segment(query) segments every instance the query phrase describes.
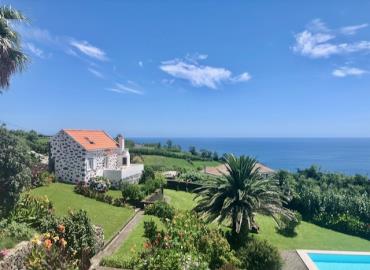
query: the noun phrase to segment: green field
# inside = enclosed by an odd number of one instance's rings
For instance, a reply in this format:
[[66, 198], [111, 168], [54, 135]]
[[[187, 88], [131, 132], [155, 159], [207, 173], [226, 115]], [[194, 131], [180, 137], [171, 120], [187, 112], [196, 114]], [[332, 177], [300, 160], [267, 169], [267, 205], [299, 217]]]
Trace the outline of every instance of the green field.
[[143, 155], [144, 163], [144, 165], [153, 166], [163, 167], [169, 170], [176, 168], [180, 168], [191, 169], [196, 170], [205, 166], [216, 166], [220, 164], [219, 162], [213, 161], [191, 161], [191, 163], [185, 159], [181, 159], [169, 157], [160, 156], [152, 155]]
[[38, 195], [46, 195], [53, 203], [56, 214], [60, 216], [68, 214], [69, 209], [82, 209], [86, 210], [94, 225], [98, 225], [103, 227], [105, 239], [108, 240], [123, 226], [134, 213], [133, 209], [117, 207], [76, 194], [73, 190], [74, 186], [72, 185], [60, 183], [54, 183], [50, 185], [31, 190], [31, 194]]

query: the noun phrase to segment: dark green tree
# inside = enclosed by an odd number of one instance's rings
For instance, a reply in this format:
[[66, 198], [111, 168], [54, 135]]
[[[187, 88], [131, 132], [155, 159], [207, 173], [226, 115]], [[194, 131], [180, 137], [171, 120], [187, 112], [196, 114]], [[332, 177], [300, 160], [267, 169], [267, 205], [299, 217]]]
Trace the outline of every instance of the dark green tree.
[[28, 149], [18, 138], [10, 133], [4, 126], [0, 126], [0, 216], [7, 216], [14, 207], [19, 199], [21, 192], [31, 184], [31, 172], [30, 168], [31, 162], [31, 158], [29, 154]]
[[281, 214], [289, 219], [295, 219], [294, 214], [289, 210], [283, 207], [283, 198], [279, 190], [278, 183], [275, 179], [263, 179], [260, 174], [256, 159], [246, 156], [242, 156], [238, 158], [233, 155], [226, 155], [225, 160], [228, 173], [219, 178], [212, 181], [207, 185], [199, 189], [197, 197], [201, 197], [199, 203], [194, 209], [201, 214], [209, 221], [213, 221], [217, 220], [219, 222], [230, 221], [232, 226], [232, 234], [236, 235], [245, 229], [250, 230], [255, 222], [254, 217], [256, 213], [266, 214], [272, 216], [276, 221]]

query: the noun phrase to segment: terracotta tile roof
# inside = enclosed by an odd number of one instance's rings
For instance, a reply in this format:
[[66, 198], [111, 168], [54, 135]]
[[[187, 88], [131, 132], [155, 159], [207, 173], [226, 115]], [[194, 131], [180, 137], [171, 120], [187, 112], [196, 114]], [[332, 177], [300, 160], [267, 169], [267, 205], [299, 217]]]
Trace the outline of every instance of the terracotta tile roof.
[[62, 130], [70, 136], [85, 149], [89, 151], [93, 150], [106, 149], [114, 149], [118, 148], [118, 146], [117, 142], [108, 135], [108, 134], [101, 130], [80, 130], [64, 129]]
[[[217, 176], [221, 176], [223, 174], [228, 174], [228, 172], [226, 166], [223, 164], [220, 165], [215, 167], [205, 167], [204, 170], [205, 173]], [[260, 171], [260, 173], [265, 174], [273, 174], [275, 171], [260, 163], [257, 163], [256, 167], [258, 167]]]

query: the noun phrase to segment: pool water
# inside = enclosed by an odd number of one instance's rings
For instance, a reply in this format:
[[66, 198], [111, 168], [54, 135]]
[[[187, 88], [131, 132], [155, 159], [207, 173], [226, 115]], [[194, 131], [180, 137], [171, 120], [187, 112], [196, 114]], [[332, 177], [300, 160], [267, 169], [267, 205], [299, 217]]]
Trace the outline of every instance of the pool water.
[[370, 255], [363, 255], [341, 254], [334, 254], [312, 253], [307, 253], [311, 259], [315, 264], [319, 270], [370, 270]]

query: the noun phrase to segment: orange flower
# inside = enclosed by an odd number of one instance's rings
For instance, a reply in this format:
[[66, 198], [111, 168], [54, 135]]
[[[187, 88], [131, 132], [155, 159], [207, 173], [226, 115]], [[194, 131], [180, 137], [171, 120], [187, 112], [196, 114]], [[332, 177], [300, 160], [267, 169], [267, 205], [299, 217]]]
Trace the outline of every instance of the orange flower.
[[144, 249], [148, 249], [151, 248], [152, 245], [150, 244], [152, 243], [146, 242], [144, 244]]
[[63, 238], [62, 237], [59, 241], [60, 244], [64, 249], [67, 244], [67, 241]]
[[61, 224], [57, 226], [57, 228], [58, 232], [63, 233], [65, 232], [65, 226]]
[[46, 239], [44, 242], [44, 246], [46, 249], [50, 249], [52, 247], [52, 243], [50, 239]]

